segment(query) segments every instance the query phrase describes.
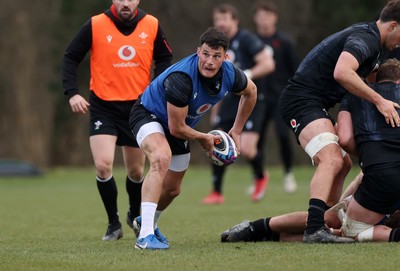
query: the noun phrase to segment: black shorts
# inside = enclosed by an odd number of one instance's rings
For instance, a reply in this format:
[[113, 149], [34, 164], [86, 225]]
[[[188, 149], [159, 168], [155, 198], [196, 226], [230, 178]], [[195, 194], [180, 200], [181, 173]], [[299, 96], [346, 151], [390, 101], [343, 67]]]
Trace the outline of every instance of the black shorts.
[[371, 170], [366, 170], [362, 181], [354, 195], [354, 199], [363, 207], [375, 212], [382, 214], [392, 214], [398, 207], [398, 203], [400, 200], [400, 164], [397, 163], [397, 167], [382, 168]]
[[[135, 139], [135, 143], [137, 144], [136, 137], [141, 127], [146, 124], [152, 122], [157, 122], [161, 123], [157, 117], [152, 114], [145, 108], [143, 106], [140, 102], [140, 97], [132, 108], [130, 115], [129, 124], [131, 130]], [[178, 155], [190, 153], [190, 146], [189, 141], [177, 138], [171, 135], [167, 128], [163, 127], [165, 135], [171, 149], [172, 155]]]
[[117, 137], [116, 145], [123, 146], [138, 147], [137, 143], [129, 127], [129, 113], [135, 101], [106, 101], [99, 99], [92, 91], [90, 98], [90, 136], [106, 134], [107, 135], [113, 135]]
[[[293, 91], [289, 92], [284, 90], [279, 101], [279, 109], [283, 120], [288, 127], [291, 128], [295, 135], [297, 140], [302, 130], [310, 123], [315, 120], [323, 118], [328, 119], [332, 122], [332, 126], [336, 123], [333, 117], [329, 114], [327, 106], [321, 101], [317, 97], [313, 97], [310, 95], [292, 95]], [[297, 90], [301, 92], [301, 89]]]
[[[261, 134], [264, 128], [263, 126], [264, 114], [266, 105], [265, 101], [260, 101], [258, 99], [253, 110], [251, 114], [245, 123], [244, 128], [243, 126], [243, 131], [248, 132], [255, 132], [259, 134]], [[233, 118], [225, 118], [219, 114], [217, 116], [217, 122], [213, 125], [213, 129], [221, 129], [226, 132], [228, 132], [232, 127], [234, 123], [235, 119]]]

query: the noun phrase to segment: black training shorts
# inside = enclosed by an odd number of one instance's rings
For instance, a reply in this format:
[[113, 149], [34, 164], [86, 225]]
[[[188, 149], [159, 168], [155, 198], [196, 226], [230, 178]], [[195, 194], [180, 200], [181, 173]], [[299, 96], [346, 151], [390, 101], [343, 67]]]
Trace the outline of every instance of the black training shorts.
[[363, 179], [354, 196], [355, 200], [364, 207], [372, 211], [382, 214], [391, 214], [397, 209], [400, 198], [400, 165], [398, 162], [396, 166], [392, 167], [378, 168], [371, 170], [365, 170]]
[[[141, 127], [146, 124], [152, 122], [158, 122], [161, 124], [158, 118], [154, 115], [149, 112], [140, 102], [140, 96], [138, 100], [133, 106], [130, 115], [130, 120], [129, 122], [130, 128], [135, 139]], [[181, 139], [175, 137], [170, 134], [169, 130], [163, 127], [164, 132], [167, 140], [171, 149], [172, 155], [178, 155], [190, 153], [190, 146], [189, 141]], [[137, 144], [136, 138], [135, 143]]]
[[[288, 127], [291, 128], [295, 135], [297, 140], [302, 130], [310, 123], [315, 120], [323, 118], [329, 119], [332, 123], [333, 126], [336, 123], [333, 117], [329, 114], [327, 106], [323, 102], [323, 101], [310, 93], [306, 94], [300, 95], [293, 91], [283, 91], [279, 103], [279, 110], [283, 120]], [[300, 88], [298, 91], [302, 91]]]
[[116, 136], [117, 138], [116, 144], [119, 146], [123, 146], [138, 147], [137, 143], [129, 127], [129, 116], [131, 108], [135, 101], [105, 101], [100, 99], [91, 91], [90, 102], [90, 136], [103, 134]]

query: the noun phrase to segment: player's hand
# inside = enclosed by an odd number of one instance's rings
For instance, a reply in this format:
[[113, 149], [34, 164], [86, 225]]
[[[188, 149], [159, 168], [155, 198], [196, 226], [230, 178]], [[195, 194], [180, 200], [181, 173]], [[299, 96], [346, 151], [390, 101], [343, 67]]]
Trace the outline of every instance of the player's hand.
[[212, 155], [214, 145], [214, 141], [222, 137], [218, 136], [220, 135], [215, 135], [206, 133], [205, 136], [198, 140], [205, 153], [209, 152], [208, 153], [209, 157], [213, 156]]
[[77, 94], [76, 94], [69, 99], [69, 101], [71, 108], [74, 113], [83, 113], [83, 114], [87, 113], [90, 105], [81, 95]]
[[400, 108], [399, 104], [396, 103], [389, 100], [383, 99], [380, 103], [376, 104], [376, 106], [379, 111], [385, 118], [386, 123], [391, 125], [393, 127], [400, 127], [400, 118], [398, 112], [395, 110]]

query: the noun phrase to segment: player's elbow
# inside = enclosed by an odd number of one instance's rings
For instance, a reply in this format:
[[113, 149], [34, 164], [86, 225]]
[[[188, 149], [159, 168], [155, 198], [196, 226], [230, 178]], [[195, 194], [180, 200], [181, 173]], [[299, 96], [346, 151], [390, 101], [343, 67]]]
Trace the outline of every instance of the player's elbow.
[[183, 133], [183, 129], [180, 128], [182, 127], [175, 125], [169, 125], [169, 130], [171, 135], [177, 138], [182, 138]]
[[247, 86], [244, 92], [246, 94], [250, 96], [251, 96], [257, 95], [257, 87], [254, 82], [250, 79], [249, 78]]
[[341, 84], [343, 84], [347, 80], [349, 73], [349, 71], [347, 71], [341, 67], [339, 65], [339, 67], [337, 66], [334, 70], [333, 76], [336, 81]]
[[345, 133], [341, 132], [343, 133], [338, 133], [339, 137], [339, 145], [348, 153], [354, 154], [353, 153], [354, 146], [355, 144], [354, 137], [352, 134], [348, 133]]

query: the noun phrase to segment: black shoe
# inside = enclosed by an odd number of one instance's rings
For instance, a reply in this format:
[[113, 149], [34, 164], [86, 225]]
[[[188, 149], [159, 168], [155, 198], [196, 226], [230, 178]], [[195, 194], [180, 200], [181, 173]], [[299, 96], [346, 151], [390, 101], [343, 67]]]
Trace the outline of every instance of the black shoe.
[[252, 239], [254, 231], [254, 230], [253, 226], [248, 222], [250, 221], [243, 221], [243, 222], [232, 227], [228, 230], [224, 231], [221, 235], [221, 242], [248, 242], [253, 241]]
[[120, 222], [113, 224], [109, 224], [105, 234], [103, 238], [101, 239], [104, 241], [112, 241], [120, 239], [123, 235], [121, 223]]
[[308, 243], [354, 243], [355, 241], [354, 239], [346, 237], [342, 237], [334, 235], [331, 231], [324, 227], [321, 228], [312, 234], [308, 234], [304, 231], [303, 242]]

